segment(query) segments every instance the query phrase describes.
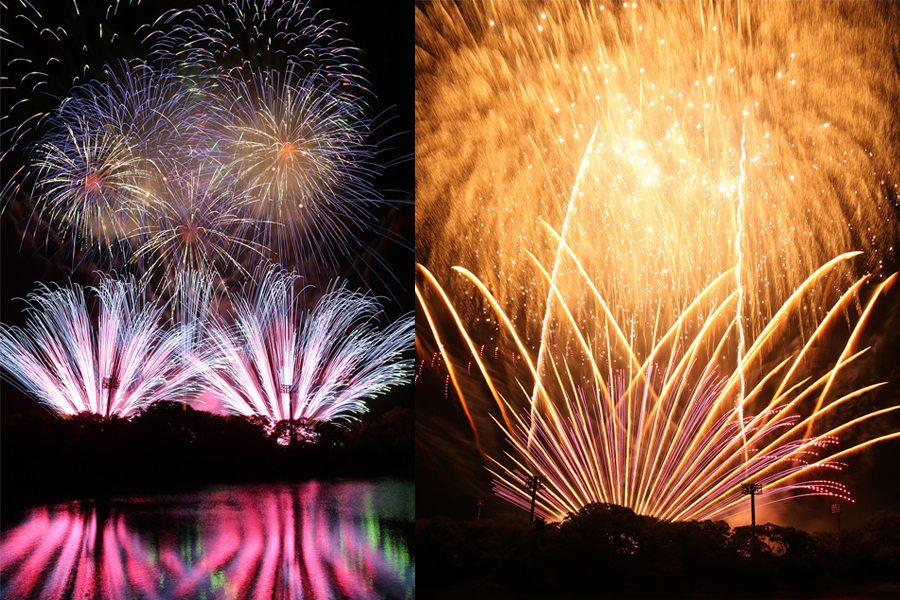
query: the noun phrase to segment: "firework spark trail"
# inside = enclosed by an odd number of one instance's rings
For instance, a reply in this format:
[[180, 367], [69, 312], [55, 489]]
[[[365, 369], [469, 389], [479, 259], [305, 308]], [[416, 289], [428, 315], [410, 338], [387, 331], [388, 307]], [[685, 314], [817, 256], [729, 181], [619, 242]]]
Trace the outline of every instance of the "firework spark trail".
[[[737, 350], [737, 365], [743, 364], [745, 348], [744, 313], [744, 288], [742, 280], [742, 266], [743, 258], [742, 245], [744, 200], [743, 189], [745, 174], [744, 170], [746, 157], [745, 146], [745, 127], [742, 126], [740, 168], [740, 177], [738, 183], [738, 204], [736, 211], [737, 230], [735, 234], [735, 252], [737, 259], [735, 270], [735, 276], [738, 293], [737, 306], [737, 325], [739, 338]], [[740, 374], [740, 391], [736, 399], [736, 407], [738, 414], [738, 421], [741, 425], [741, 435], [744, 441], [744, 447], [745, 463], [748, 458], [748, 451], [746, 445], [746, 435], [743, 429], [743, 404], [746, 393], [746, 381], [742, 368]]]
[[[0, 29], [0, 47], [5, 60], [3, 96], [5, 109], [0, 121], [3, 140], [0, 163], [12, 154], [22, 151], [33, 142], [32, 137], [41, 130], [43, 122], [50, 118], [71, 89], [110, 74], [119, 65], [107, 63], [109, 57], [134, 55], [133, 48], [127, 47], [132, 41], [132, 21], [127, 17], [128, 10], [118, 11], [121, 6], [138, 4], [131, 0], [105, 4], [100, 2], [83, 4], [81, 12], [76, 1], [54, 3], [52, 10], [41, 10], [40, 3], [20, 0], [4, 7], [4, 13], [12, 27]], [[6, 181], [5, 192], [22, 182], [13, 178]], [[18, 96], [12, 90], [22, 90], [26, 95]]]
[[[541, 330], [541, 341], [537, 361], [537, 377], [531, 399], [532, 411], [539, 409], [538, 394], [538, 386], [542, 373], [544, 356], [548, 342], [549, 328], [554, 298], [552, 294], [547, 297], [545, 313]], [[568, 230], [570, 216], [574, 214], [574, 206], [576, 194], [579, 188], [579, 182], [584, 175], [593, 144], [597, 131], [595, 127], [579, 169], [566, 212], [566, 216], [562, 227], [561, 238], [565, 238]], [[552, 273], [550, 277], [551, 286], [555, 285], [557, 274], [563, 255], [563, 246], [561, 242], [557, 251]]]
[[108, 417], [112, 414], [127, 418], [156, 400], [173, 397], [177, 391], [185, 391], [188, 400], [193, 398], [194, 388], [186, 385], [193, 374], [181, 359], [181, 333], [163, 329], [165, 306], [152, 304], [144, 299], [144, 290], [129, 281], [103, 278], [98, 287], [91, 289], [99, 304], [97, 326], [93, 324], [84, 289], [78, 285], [52, 290], [45, 287], [29, 295], [28, 320], [24, 328], [3, 326], [0, 330], [0, 352], [4, 377], [59, 415], [73, 415], [85, 411]]
[[[679, 504], [666, 518], [728, 513], [739, 499], [737, 484], [755, 473], [772, 493], [840, 489], [837, 483], [804, 482], [813, 466], [836, 467], [833, 459], [897, 434], [862, 441], [836, 454], [830, 437], [880, 413], [871, 411], [828, 431], [828, 406], [844, 405], [878, 386], [838, 392], [838, 374], [864, 354], [859, 342], [874, 301], [861, 310], [861, 293], [879, 297], [859, 274], [874, 273], [895, 254], [897, 178], [889, 164], [897, 72], [882, 59], [897, 48], [889, 19], [874, 5], [819, 3], [802, 12], [790, 3], [604, 5], [550, 2], [478, 4], [431, 3], [417, 9], [417, 255], [422, 271], [435, 274], [416, 293], [423, 306], [443, 299], [462, 326], [472, 356], [444, 354], [448, 370], [477, 356], [468, 340], [483, 334], [504, 351], [513, 347], [523, 361], [478, 369], [515, 423], [505, 429], [515, 450], [501, 460], [498, 485], [509, 497], [524, 497], [524, 473], [540, 472], [554, 482], [546, 512], [557, 517], [591, 497], [630, 503], [652, 512], [657, 494]], [[840, 356], [807, 382], [802, 375], [818, 343], [834, 343], [836, 316], [861, 313]], [[481, 408], [475, 387], [453, 381], [474, 424]], [[764, 469], [802, 458], [816, 446], [826, 457], [774, 474]], [[697, 499], [692, 478], [705, 478], [714, 496]], [[428, 319], [435, 340], [443, 339], [441, 321]], [[770, 435], [782, 444], [753, 452]], [[549, 223], [550, 236], [541, 235], [540, 222]], [[768, 384], [778, 388], [768, 406]], [[859, 248], [866, 258], [847, 260]], [[699, 410], [712, 400], [717, 411]], [[512, 464], [520, 473], [501, 473]], [[528, 357], [538, 355], [537, 372]]]
[[362, 94], [368, 85], [357, 57], [360, 51], [339, 35], [339, 22], [325, 18], [326, 10], [315, 10], [302, 0], [291, 0], [287, 2], [255, 2], [251, 0], [223, 0], [217, 3], [201, 5], [195, 8], [168, 10], [159, 20], [166, 28], [156, 27], [148, 33], [144, 41], [152, 47], [151, 56], [162, 62], [183, 65], [188, 72], [200, 71], [209, 76], [249, 69], [278, 68], [302, 79], [311, 74], [352, 87]]
[[320, 423], [349, 421], [367, 410], [365, 402], [408, 380], [413, 363], [401, 355], [412, 347], [414, 320], [411, 315], [394, 322], [387, 331], [377, 331], [373, 323], [381, 308], [376, 298], [332, 284], [309, 312], [304, 311], [293, 288], [298, 276], [273, 269], [263, 277], [257, 290], [249, 297], [234, 298], [234, 326], [228, 326], [223, 319], [215, 319], [207, 332], [208, 348], [192, 359], [210, 390], [217, 394], [228, 410], [245, 416], [261, 415], [273, 423], [290, 419], [311, 428]]

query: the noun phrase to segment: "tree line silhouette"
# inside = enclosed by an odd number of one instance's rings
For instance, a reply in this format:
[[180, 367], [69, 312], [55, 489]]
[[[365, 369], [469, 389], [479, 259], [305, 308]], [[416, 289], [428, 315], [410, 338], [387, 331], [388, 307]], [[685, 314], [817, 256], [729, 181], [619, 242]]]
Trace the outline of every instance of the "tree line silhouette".
[[31, 504], [91, 498], [107, 495], [189, 490], [212, 484], [295, 481], [313, 478], [391, 476], [412, 477], [414, 473], [414, 431], [413, 410], [396, 406], [376, 418], [343, 428], [328, 423], [318, 427], [319, 438], [316, 444], [295, 443], [286, 447], [275, 442], [280, 430], [267, 433], [262, 420], [212, 414], [178, 402], [157, 402], [132, 419], [109, 418], [83, 413], [64, 420], [48, 416], [15, 415], [3, 418], [0, 428], [0, 471], [2, 475], [0, 502], [5, 516]]
[[583, 596], [592, 598], [633, 596], [669, 597], [681, 593], [766, 595], [776, 592], [815, 594], [886, 587], [896, 592], [900, 585], [900, 513], [877, 512], [860, 529], [813, 533], [769, 523], [757, 526], [755, 534], [750, 526], [731, 527], [724, 521], [669, 522], [635, 514], [631, 509], [611, 504], [591, 504], [558, 523], [536, 522], [533, 526], [525, 519], [504, 518], [457, 522], [442, 516], [416, 521], [416, 555], [417, 587], [422, 598], [448, 596], [465, 592], [469, 598], [534, 596], [555, 597]]

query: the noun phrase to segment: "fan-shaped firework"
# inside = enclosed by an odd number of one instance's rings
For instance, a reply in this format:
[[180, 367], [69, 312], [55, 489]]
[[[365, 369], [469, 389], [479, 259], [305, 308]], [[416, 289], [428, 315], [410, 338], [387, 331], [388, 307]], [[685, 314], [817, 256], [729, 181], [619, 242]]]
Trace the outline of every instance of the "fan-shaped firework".
[[127, 417], [156, 400], [175, 398], [190, 376], [181, 359], [179, 332], [164, 330], [164, 307], [146, 301], [142, 289], [128, 281], [105, 278], [92, 291], [99, 304], [97, 318], [93, 318], [82, 287], [77, 285], [53, 290], [44, 288], [30, 295], [29, 319], [24, 328], [3, 326], [0, 330], [0, 353], [4, 375], [58, 415], [70, 415], [86, 411], [108, 417], [112, 415]]
[[[504, 471], [504, 461], [494, 461], [497, 493], [526, 509], [531, 501], [524, 477], [532, 472], [542, 475], [546, 491], [538, 503], [538, 513], [557, 520], [589, 503], [608, 502], [630, 506], [640, 513], [676, 520], [728, 516], [740, 511], [740, 484], [751, 479], [764, 485], [768, 503], [799, 495], [826, 495], [850, 499], [843, 485], [828, 479], [810, 479], [818, 471], [843, 468], [837, 459], [882, 440], [900, 437], [897, 432], [841, 446], [837, 434], [849, 433], [866, 420], [899, 409], [900, 405], [873, 411], [852, 407], [861, 397], [884, 383], [844, 390], [835, 380], [868, 350], [858, 345], [868, 314], [887, 282], [874, 289], [861, 317], [834, 356], [824, 356], [820, 346], [829, 336], [834, 344], [835, 328], [864, 287], [862, 279], [829, 309], [823, 321], [800, 350], [772, 367], [765, 367], [774, 344], [801, 319], [797, 307], [814, 300], [815, 282], [834, 272], [838, 259], [821, 268], [785, 305], [733, 373], [722, 373], [723, 350], [736, 341], [734, 310], [738, 293], [729, 290], [730, 277], [722, 277], [704, 293], [715, 298], [716, 309], [696, 327], [690, 324], [700, 303], [689, 308], [673, 327], [661, 335], [650, 357], [639, 365], [632, 353], [633, 367], [614, 372], [582, 336], [582, 345], [572, 354], [557, 351], [548, 360], [552, 376], [539, 380], [542, 410], [521, 411], [519, 402], [501, 400], [507, 435], [516, 453], [506, 455], [516, 467], [511, 474]], [[748, 393], [739, 394], [744, 378], [755, 385]], [[626, 339], [606, 339], [607, 347], [626, 344]], [[536, 367], [526, 356], [523, 362], [533, 372]], [[579, 376], [593, 369], [593, 376], [581, 380]]]
[[[844, 495], [839, 483], [808, 481], [813, 465], [832, 467], [836, 457], [899, 434], [868, 433], [837, 451], [833, 434], [879, 413], [850, 400], [875, 387], [841, 378], [867, 344], [861, 341], [870, 303], [857, 322], [850, 315], [876, 292], [853, 274], [875, 273], [895, 255], [897, 178], [888, 164], [896, 129], [892, 105], [900, 80], [883, 59], [897, 51], [895, 24], [884, 5], [820, 3], [798, 7], [791, 3], [551, 3], [425, 4], [417, 14], [417, 251], [428, 285], [416, 289], [432, 334], [481, 447], [503, 464], [493, 468], [502, 494], [520, 504], [528, 497], [525, 474], [542, 474], [550, 486], [541, 511], [556, 518], [591, 501], [617, 502], [670, 519], [734, 514], [739, 482], [759, 480], [770, 500], [805, 492]], [[515, 450], [501, 460], [489, 412]], [[476, 391], [463, 384], [466, 362], [487, 383]], [[488, 365], [477, 345], [484, 343], [511, 360]], [[848, 339], [840, 339], [839, 316], [854, 324]], [[854, 261], [833, 259], [857, 248], [867, 252]], [[454, 351], [450, 339], [465, 343], [466, 351]], [[464, 278], [446, 276], [454, 264]], [[833, 357], [825, 348], [845, 344]]]
[[408, 316], [394, 323], [385, 331], [376, 330], [374, 320], [381, 309], [375, 297], [347, 290], [344, 286], [332, 285], [309, 312], [304, 311], [293, 288], [298, 276], [271, 270], [250, 298], [237, 298], [233, 300], [234, 326], [229, 326], [220, 318], [207, 331], [206, 351], [193, 359], [209, 390], [216, 394], [229, 411], [247, 416], [260, 415], [270, 422], [291, 421], [310, 431], [319, 423], [349, 421], [367, 410], [365, 402], [408, 380], [412, 362], [401, 355], [412, 347], [413, 317]]

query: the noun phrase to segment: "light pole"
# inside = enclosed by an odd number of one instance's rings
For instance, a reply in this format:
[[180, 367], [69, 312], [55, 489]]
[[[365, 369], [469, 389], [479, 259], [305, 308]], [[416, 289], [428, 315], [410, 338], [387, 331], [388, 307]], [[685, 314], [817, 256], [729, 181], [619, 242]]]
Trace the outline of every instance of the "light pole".
[[480, 519], [480, 515], [483, 504], [483, 500], [479, 498], [477, 501], [477, 519]]
[[282, 383], [280, 386], [280, 392], [287, 395], [288, 399], [289, 432], [290, 437], [288, 446], [293, 446], [294, 436], [293, 409], [291, 395], [292, 388], [291, 384], [286, 384]]
[[840, 521], [841, 507], [840, 503], [836, 503], [831, 505], [831, 512], [836, 515], [837, 525], [838, 534], [840, 535], [841, 529]]
[[762, 483], [745, 483], [741, 485], [741, 491], [742, 495], [749, 495], [751, 502], [751, 518], [752, 532], [754, 540], [754, 549], [756, 546], [756, 540], [757, 536], [756, 532], [755, 511], [755, 496], [761, 494], [762, 488]]
[[110, 418], [111, 410], [114, 398], [114, 390], [119, 387], [120, 383], [117, 377], [113, 375], [114, 376], [104, 377], [102, 381], [102, 389], [109, 389], [107, 408], [105, 417], [107, 421]]
[[529, 475], [524, 478], [524, 482], [532, 492], [530, 510], [530, 522], [534, 522], [534, 513], [537, 491], [543, 487], [544, 483], [544, 478], [539, 475]]

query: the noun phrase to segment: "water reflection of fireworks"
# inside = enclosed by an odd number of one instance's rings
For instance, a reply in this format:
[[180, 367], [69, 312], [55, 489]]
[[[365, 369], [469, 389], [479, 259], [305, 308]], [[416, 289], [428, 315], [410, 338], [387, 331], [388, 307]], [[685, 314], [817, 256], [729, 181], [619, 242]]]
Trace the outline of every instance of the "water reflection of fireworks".
[[332, 485], [311, 482], [294, 489], [289, 487], [225, 490], [202, 496], [199, 503], [191, 497], [173, 499], [182, 519], [191, 518], [174, 534], [163, 531], [148, 536], [139, 523], [159, 507], [140, 500], [113, 510], [75, 503], [64, 508], [34, 508], [24, 523], [2, 534], [2, 595], [11, 598], [73, 598], [100, 597], [115, 599], [146, 597], [270, 598], [274, 595], [285, 598], [413, 598], [414, 557], [394, 525], [411, 520], [409, 491], [403, 485], [350, 482]]

